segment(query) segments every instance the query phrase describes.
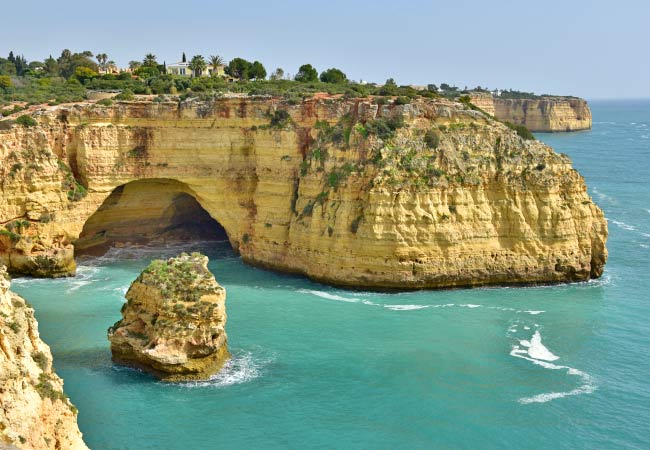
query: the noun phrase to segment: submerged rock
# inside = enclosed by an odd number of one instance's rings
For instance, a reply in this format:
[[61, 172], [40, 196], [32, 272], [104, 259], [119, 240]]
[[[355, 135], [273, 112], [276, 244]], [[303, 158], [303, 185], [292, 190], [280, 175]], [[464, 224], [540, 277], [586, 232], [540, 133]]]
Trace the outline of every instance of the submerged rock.
[[127, 302], [122, 309], [122, 318], [111, 327], [108, 332], [114, 362], [144, 370], [165, 381], [199, 380], [208, 378], [219, 370], [230, 356], [227, 347], [225, 299], [227, 294], [207, 268], [208, 258], [198, 253], [184, 254], [165, 260], [154, 260], [131, 285], [126, 295]]
[[77, 411], [63, 391], [63, 381], [53, 372], [50, 348], [39, 337], [37, 321], [34, 317], [34, 311], [24, 299], [9, 290], [10, 284], [4, 266], [0, 266], [0, 448], [21, 448], [39, 450], [51, 449], [68, 450], [80, 450], [87, 449], [77, 424]]

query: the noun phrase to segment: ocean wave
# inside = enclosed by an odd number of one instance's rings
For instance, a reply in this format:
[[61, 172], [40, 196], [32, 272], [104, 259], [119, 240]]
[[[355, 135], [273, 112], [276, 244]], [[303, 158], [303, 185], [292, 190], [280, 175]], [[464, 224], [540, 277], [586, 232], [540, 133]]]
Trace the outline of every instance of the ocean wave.
[[621, 221], [616, 220], [612, 219], [607, 219], [619, 227], [625, 230], [630, 231], [635, 231], [636, 229], [636, 227], [632, 225], [627, 224]]
[[354, 303], [358, 303], [362, 301], [359, 299], [345, 297], [338, 295], [322, 291], [306, 289], [301, 289], [297, 292], [309, 294], [330, 300], [334, 300], [343, 302]]
[[596, 387], [591, 376], [584, 372], [568, 366], [554, 364], [550, 361], [555, 361], [560, 358], [552, 353], [548, 348], [543, 345], [541, 335], [537, 329], [530, 340], [520, 340], [518, 345], [513, 345], [509, 355], [529, 361], [538, 366], [551, 370], [566, 370], [568, 375], [580, 377], [582, 384], [578, 387], [569, 391], [544, 393], [528, 397], [523, 397], [518, 400], [521, 404], [540, 403], [544, 403], [553, 400], [565, 397], [591, 393], [595, 391]]
[[255, 358], [251, 352], [242, 352], [239, 354], [235, 354], [227, 361], [219, 372], [205, 381], [193, 381], [180, 383], [180, 386], [188, 388], [199, 388], [212, 387], [221, 388], [233, 385], [245, 383], [260, 377], [264, 367], [273, 360], [269, 358]]
[[431, 307], [433, 305], [418, 305], [408, 304], [400, 305], [394, 304], [396, 305], [384, 305], [384, 309], [385, 308], [392, 310], [398, 311], [417, 310]]

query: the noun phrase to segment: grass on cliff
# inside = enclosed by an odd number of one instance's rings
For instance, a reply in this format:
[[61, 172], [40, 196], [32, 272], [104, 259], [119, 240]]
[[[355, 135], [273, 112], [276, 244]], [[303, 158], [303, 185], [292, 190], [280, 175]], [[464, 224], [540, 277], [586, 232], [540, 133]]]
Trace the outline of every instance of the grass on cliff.
[[174, 301], [179, 300], [189, 302], [197, 302], [202, 295], [216, 293], [218, 289], [212, 283], [213, 275], [203, 266], [202, 261], [203, 256], [198, 253], [188, 254], [182, 253], [179, 258], [171, 258], [167, 260], [153, 260], [137, 279], [144, 284], [159, 287], [163, 296]]

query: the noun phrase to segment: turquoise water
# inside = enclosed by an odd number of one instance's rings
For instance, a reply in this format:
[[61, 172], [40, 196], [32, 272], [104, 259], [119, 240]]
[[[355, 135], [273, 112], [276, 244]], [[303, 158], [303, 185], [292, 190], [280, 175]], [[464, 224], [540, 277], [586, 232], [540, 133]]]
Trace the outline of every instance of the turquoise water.
[[13, 287], [34, 305], [42, 336], [53, 350], [56, 370], [65, 379], [65, 389], [79, 410], [79, 425], [90, 448], [96, 449], [480, 449], [647, 449], [650, 441], [650, 347], [648, 289], [650, 235], [650, 102], [593, 102], [594, 126], [591, 132], [538, 136], [562, 152], [569, 154], [586, 179], [595, 200], [605, 211], [610, 223], [609, 262], [603, 279], [587, 283], [533, 288], [501, 288], [385, 294], [344, 291], [293, 277], [247, 267], [223, 244], [209, 246], [210, 268], [227, 291], [228, 333], [234, 359], [213, 381], [176, 385], [160, 383], [137, 371], [112, 366], [105, 330], [118, 318], [126, 288], [155, 253], [121, 254], [82, 263], [77, 278], [61, 280], [15, 280]]

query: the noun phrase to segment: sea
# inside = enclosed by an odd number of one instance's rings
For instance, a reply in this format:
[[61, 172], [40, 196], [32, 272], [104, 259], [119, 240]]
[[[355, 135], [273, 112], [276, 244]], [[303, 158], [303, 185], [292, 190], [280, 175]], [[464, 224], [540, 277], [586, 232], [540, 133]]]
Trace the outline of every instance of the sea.
[[[592, 101], [593, 127], [592, 131], [537, 135], [538, 139], [569, 155], [589, 186], [590, 195], [604, 211], [609, 224], [609, 260], [602, 278], [588, 282], [536, 287], [504, 287], [389, 293], [342, 290], [305, 279], [250, 267], [231, 251], [227, 242], [206, 242], [168, 247], [112, 250], [104, 257], [81, 260], [77, 277], [57, 280], [15, 278], [12, 288], [34, 305], [42, 338], [51, 346], [56, 371], [65, 381], [65, 391], [79, 410], [78, 423], [88, 447], [97, 450], [310, 449], [553, 449], [650, 449], [650, 100]], [[144, 373], [112, 364], [106, 330], [118, 319], [128, 286], [152, 258], [173, 256], [184, 250], [203, 250], [210, 258], [210, 269], [227, 292], [229, 346], [233, 357], [218, 374], [206, 382], [162, 383]]]

